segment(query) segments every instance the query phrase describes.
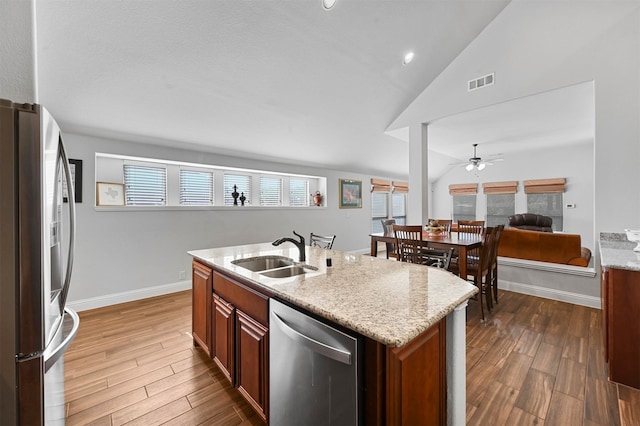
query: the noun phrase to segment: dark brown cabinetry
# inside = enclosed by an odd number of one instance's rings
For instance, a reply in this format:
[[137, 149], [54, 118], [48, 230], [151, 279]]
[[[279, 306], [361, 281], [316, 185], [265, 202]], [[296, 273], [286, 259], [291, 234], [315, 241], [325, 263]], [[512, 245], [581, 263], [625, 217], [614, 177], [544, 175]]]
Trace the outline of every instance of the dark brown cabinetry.
[[609, 363], [609, 377], [612, 381], [636, 388], [640, 388], [640, 272], [629, 270], [613, 268], [603, 268], [601, 288], [605, 353]]
[[234, 346], [235, 322], [235, 308], [229, 303], [220, 298], [217, 294], [213, 294], [213, 306], [212, 347], [212, 351], [211, 356], [222, 371], [231, 384], [235, 385], [235, 366], [234, 359], [235, 355]]
[[192, 266], [192, 333], [194, 341], [197, 344], [210, 356], [212, 352], [211, 343], [211, 322], [212, 290], [212, 268], [195, 261]]
[[236, 320], [236, 347], [238, 364], [237, 373], [237, 387], [249, 403], [258, 411], [263, 411], [267, 405], [268, 385], [268, 329], [241, 311], [237, 311]]

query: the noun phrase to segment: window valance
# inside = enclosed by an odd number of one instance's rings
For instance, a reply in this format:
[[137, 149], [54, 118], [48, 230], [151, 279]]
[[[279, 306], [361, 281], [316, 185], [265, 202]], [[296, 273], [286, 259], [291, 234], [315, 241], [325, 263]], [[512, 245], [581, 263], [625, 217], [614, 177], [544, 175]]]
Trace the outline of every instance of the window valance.
[[408, 193], [409, 189], [409, 185], [408, 182], [400, 181], [394, 181], [392, 182], [393, 192], [396, 193]]
[[566, 178], [556, 178], [554, 179], [527, 180], [523, 181], [525, 192], [526, 194], [547, 193], [561, 193], [565, 191]]
[[483, 192], [486, 194], [514, 194], [517, 192], [517, 188], [518, 182], [516, 181], [506, 181], [502, 182], [491, 182], [483, 183]]
[[449, 189], [450, 195], [468, 195], [477, 194], [478, 183], [468, 183], [466, 184], [453, 184], [449, 185]]
[[372, 187], [371, 192], [390, 192], [391, 190], [391, 182], [388, 180], [381, 179], [371, 178], [371, 183]]

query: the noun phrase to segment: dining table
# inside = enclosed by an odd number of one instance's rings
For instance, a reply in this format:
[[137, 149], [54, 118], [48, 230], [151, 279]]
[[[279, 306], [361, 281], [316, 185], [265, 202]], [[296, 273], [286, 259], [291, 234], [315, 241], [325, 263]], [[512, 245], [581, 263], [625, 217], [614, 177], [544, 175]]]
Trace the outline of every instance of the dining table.
[[[448, 249], [453, 247], [459, 256], [459, 276], [466, 279], [467, 275], [467, 251], [481, 247], [482, 243], [482, 236], [478, 234], [452, 232], [433, 235], [424, 230], [421, 237], [428, 247], [441, 248]], [[395, 244], [395, 237], [394, 233], [388, 234], [381, 232], [370, 234], [371, 242], [370, 255], [376, 258], [378, 250], [378, 243], [381, 242]]]

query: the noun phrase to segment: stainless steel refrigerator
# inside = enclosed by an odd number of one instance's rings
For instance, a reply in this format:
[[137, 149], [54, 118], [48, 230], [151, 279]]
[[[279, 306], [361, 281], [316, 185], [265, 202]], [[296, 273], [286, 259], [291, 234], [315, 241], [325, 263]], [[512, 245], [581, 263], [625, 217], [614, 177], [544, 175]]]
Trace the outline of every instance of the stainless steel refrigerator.
[[75, 236], [75, 205], [72, 184], [68, 185], [68, 203], [63, 203], [62, 183], [72, 181], [59, 127], [45, 108], [37, 104], [19, 104], [0, 99], [0, 355], [0, 425], [64, 424], [64, 353], [77, 333], [79, 322], [77, 314], [65, 306], [70, 284]]

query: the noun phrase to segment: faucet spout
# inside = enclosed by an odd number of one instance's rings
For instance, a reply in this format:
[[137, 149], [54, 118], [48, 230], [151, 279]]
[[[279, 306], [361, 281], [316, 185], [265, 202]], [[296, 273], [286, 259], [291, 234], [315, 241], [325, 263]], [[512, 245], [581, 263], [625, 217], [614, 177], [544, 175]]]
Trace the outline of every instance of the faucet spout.
[[304, 237], [297, 233], [296, 233], [294, 229], [293, 234], [299, 237], [299, 241], [289, 237], [280, 238], [274, 241], [271, 245], [278, 246], [285, 242], [290, 242], [294, 244], [298, 248], [299, 252], [299, 261], [303, 263], [306, 259], [305, 250], [305, 241]]

